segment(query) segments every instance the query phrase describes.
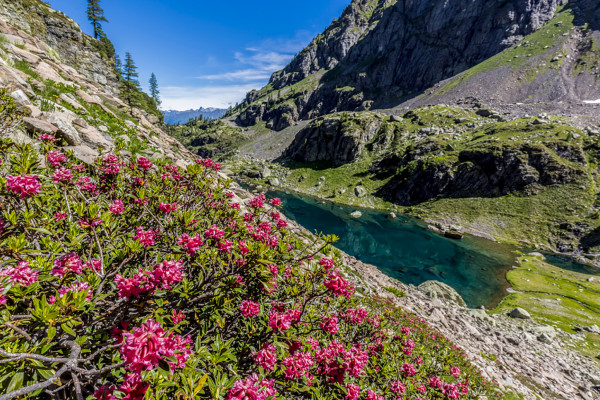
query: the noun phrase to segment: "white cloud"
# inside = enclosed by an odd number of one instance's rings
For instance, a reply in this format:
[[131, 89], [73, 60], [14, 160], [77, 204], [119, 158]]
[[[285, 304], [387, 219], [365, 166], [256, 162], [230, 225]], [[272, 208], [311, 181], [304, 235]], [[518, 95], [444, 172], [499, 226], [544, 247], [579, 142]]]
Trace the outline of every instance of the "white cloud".
[[258, 43], [250, 44], [242, 50], [234, 52], [232, 61], [224, 68], [213, 56], [209, 56], [206, 64], [201, 68], [216, 71], [194, 77], [205, 82], [200, 85], [173, 86], [161, 88], [162, 109], [185, 110], [192, 108], [207, 107], [227, 108], [244, 99], [247, 92], [253, 89], [257, 89], [265, 85], [273, 72], [281, 69], [292, 59], [294, 55], [309, 43], [313, 35], [306, 31], [298, 31], [294, 38], [267, 39]]
[[234, 105], [237, 102], [241, 102], [245, 97], [246, 93], [253, 89], [259, 88], [262, 85], [250, 84], [244, 84], [240, 85], [224, 85], [212, 86], [190, 87], [165, 87], [161, 88], [162, 108], [166, 110], [181, 110], [196, 109], [200, 107], [206, 107], [227, 108]]
[[244, 67], [236, 70], [224, 72], [216, 74], [208, 74], [197, 76], [198, 79], [217, 81], [232, 81], [249, 82], [269, 79], [272, 73], [283, 68], [293, 58], [294, 54], [300, 50], [308, 44], [312, 36], [309, 32], [299, 31], [293, 39], [267, 39], [255, 45], [251, 45], [247, 47], [242, 51], [235, 51], [234, 57], [238, 64]]
[[250, 81], [265, 80], [269, 79], [271, 74], [269, 70], [251, 69], [244, 69], [220, 74], [208, 75], [204, 75], [199, 77], [200, 79], [213, 80], [243, 81]]

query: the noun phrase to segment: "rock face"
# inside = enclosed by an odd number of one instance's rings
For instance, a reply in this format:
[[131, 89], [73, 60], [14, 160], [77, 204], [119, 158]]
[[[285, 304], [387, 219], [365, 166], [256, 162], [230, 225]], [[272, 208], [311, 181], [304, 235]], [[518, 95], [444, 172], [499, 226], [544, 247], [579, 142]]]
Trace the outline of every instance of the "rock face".
[[[106, 62], [102, 55], [98, 46], [98, 42], [83, 33], [77, 24], [63, 13], [52, 9], [40, 1], [9, 1], [0, 3], [0, 18], [5, 22], [0, 22], [4, 27], [3, 31], [7, 30], [7, 25], [16, 29], [8, 34], [23, 40], [23, 36], [18, 34], [18, 30], [29, 34], [34, 37], [37, 47], [45, 50], [50, 47], [53, 58], [37, 65], [36, 69], [41, 75], [58, 82], [62, 80], [55, 67], [59, 64], [61, 69], [69, 75], [79, 74], [83, 79], [100, 84], [109, 93], [113, 95], [119, 95], [119, 84], [112, 65]], [[34, 63], [36, 55], [25, 51], [28, 61]]]
[[357, 113], [341, 113], [317, 120], [298, 133], [293, 142], [284, 153], [284, 157], [303, 162], [328, 161], [336, 165], [342, 165], [356, 160], [362, 153], [366, 144], [370, 142], [379, 130], [382, 121], [377, 119], [355, 119]]
[[[527, 145], [497, 144], [483, 147], [479, 149], [461, 151], [456, 159], [444, 160], [440, 162], [424, 161], [416, 161], [411, 168], [407, 168], [397, 175], [381, 190], [380, 194], [402, 205], [413, 205], [429, 200], [444, 197], [495, 197], [517, 192], [535, 193], [539, 187], [573, 182], [584, 174], [584, 169], [574, 168], [568, 163], [559, 161], [552, 150], [543, 145]], [[581, 148], [571, 147], [566, 153], [572, 155], [581, 165], [585, 164], [584, 154]], [[397, 160], [392, 156], [393, 160], [388, 159], [381, 162], [397, 166], [408, 165], [407, 159]]]
[[[526, 36], [540, 29], [555, 16], [559, 6], [565, 4], [568, 0], [468, 0], [446, 1], [412, 0], [354, 0], [324, 33], [319, 35], [282, 70], [272, 75], [268, 89], [250, 92], [239, 110], [238, 123], [245, 126], [256, 124], [259, 120], [270, 121], [270, 128], [278, 130], [285, 128], [298, 119], [308, 119], [328, 113], [345, 110], [364, 110], [372, 107], [396, 105], [408, 98], [487, 59], [516, 44]], [[568, 6], [582, 16], [597, 14], [597, 5], [588, 0], [570, 0]], [[585, 16], [579, 23], [583, 25], [594, 19]], [[568, 94], [568, 87], [556, 89]], [[541, 97], [547, 96], [540, 87]]]
[[[159, 154], [174, 160], [186, 160], [191, 158], [191, 154], [185, 150], [181, 144], [166, 134], [158, 124], [160, 120], [147, 111], [129, 107], [119, 97], [119, 85], [114, 68], [114, 62], [108, 52], [110, 43], [98, 41], [84, 34], [74, 21], [39, 0], [0, 2], [0, 81], [0, 88], [6, 88], [25, 115], [22, 126], [2, 133], [18, 142], [38, 145], [37, 136], [41, 134], [53, 135], [58, 140], [57, 144], [73, 151], [75, 156], [84, 162], [91, 163], [98, 156], [100, 147], [105, 151], [113, 151], [118, 140], [128, 144], [125, 149], [149, 157]], [[130, 115], [130, 119], [122, 118], [123, 113]]]

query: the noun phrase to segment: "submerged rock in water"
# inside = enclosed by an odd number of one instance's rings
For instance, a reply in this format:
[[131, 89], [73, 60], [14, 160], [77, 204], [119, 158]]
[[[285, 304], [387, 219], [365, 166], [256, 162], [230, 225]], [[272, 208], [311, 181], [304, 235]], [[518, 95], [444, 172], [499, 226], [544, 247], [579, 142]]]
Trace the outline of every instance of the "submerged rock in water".
[[427, 281], [418, 286], [418, 289], [425, 293], [427, 295], [432, 298], [442, 298], [453, 302], [461, 306], [466, 306], [466, 304], [460, 295], [453, 288], [446, 284], [442, 282], [436, 281]]
[[452, 230], [448, 230], [444, 232], [444, 236], [448, 238], [455, 239], [461, 240], [464, 236], [464, 234], [458, 231]]
[[354, 218], [358, 218], [362, 217], [362, 213], [359, 211], [357, 210], [355, 211], [351, 213], [350, 212], [350, 216]]

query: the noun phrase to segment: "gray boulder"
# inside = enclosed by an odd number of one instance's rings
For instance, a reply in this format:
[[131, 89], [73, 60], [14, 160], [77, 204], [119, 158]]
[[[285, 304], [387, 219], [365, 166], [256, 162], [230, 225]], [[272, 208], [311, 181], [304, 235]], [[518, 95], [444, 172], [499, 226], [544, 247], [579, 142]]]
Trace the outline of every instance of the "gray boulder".
[[358, 197], [363, 197], [367, 195], [367, 191], [364, 187], [360, 186], [356, 186], [354, 190], [355, 195]]
[[529, 313], [525, 310], [521, 308], [517, 307], [510, 312], [509, 315], [511, 318], [524, 319], [529, 319], [531, 318]]
[[68, 144], [72, 146], [76, 146], [82, 143], [81, 137], [79, 133], [66, 119], [62, 118], [58, 115], [52, 115], [48, 118], [48, 122], [49, 122], [56, 126], [58, 129], [57, 135], [63, 138]]
[[355, 211], [351, 213], [350, 212], [350, 216], [354, 218], [358, 218], [362, 217], [362, 213], [359, 211], [357, 210]]
[[272, 171], [267, 167], [265, 166], [261, 168], [259, 172], [260, 176], [261, 179], [265, 179], [271, 177], [272, 175]]
[[442, 282], [436, 281], [427, 281], [418, 286], [418, 289], [424, 293], [428, 296], [432, 298], [439, 299], [444, 299], [455, 303], [461, 306], [466, 306], [466, 304], [462, 298], [455, 289], [446, 284]]
[[23, 122], [27, 131], [31, 133], [35, 133], [48, 134], [54, 135], [58, 131], [57, 127], [48, 122], [34, 118], [24, 117]]

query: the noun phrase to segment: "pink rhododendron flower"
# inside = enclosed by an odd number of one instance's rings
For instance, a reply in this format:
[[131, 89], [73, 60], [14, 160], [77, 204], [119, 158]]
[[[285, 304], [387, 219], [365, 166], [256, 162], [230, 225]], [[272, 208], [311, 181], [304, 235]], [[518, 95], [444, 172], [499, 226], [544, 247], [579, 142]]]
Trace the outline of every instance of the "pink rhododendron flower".
[[144, 157], [140, 157], [137, 162], [138, 167], [144, 171], [146, 171], [153, 167], [153, 163]]
[[152, 319], [150, 319], [139, 326], [135, 328], [130, 332], [125, 332], [123, 335], [124, 340], [121, 349], [122, 356], [128, 368], [131, 372], [138, 373], [145, 370], [151, 370], [156, 367], [163, 357], [171, 357], [179, 353], [183, 355], [183, 364], [178, 362], [176, 366], [181, 368], [189, 356], [189, 352], [186, 346], [192, 341], [188, 338], [183, 338], [178, 335], [168, 335], [160, 325], [160, 324]]
[[254, 374], [244, 380], [237, 380], [227, 394], [226, 400], [269, 400], [275, 397], [277, 391], [273, 386], [275, 381], [271, 380], [259, 380], [258, 375]]
[[295, 380], [299, 379], [303, 377], [308, 377], [309, 372], [310, 368], [315, 364], [314, 360], [311, 354], [307, 352], [302, 352], [298, 351], [293, 354], [287, 357], [283, 361], [283, 365], [286, 367], [285, 372], [285, 379], [290, 380]]
[[97, 400], [111, 400], [116, 399], [112, 396], [112, 392], [116, 389], [114, 385], [111, 386], [103, 385], [96, 389], [96, 390], [93, 395]]
[[269, 201], [271, 205], [276, 206], [280, 206], [282, 204], [280, 199], [278, 198], [274, 198]]
[[403, 363], [402, 367], [401, 365], [401, 370], [404, 375], [410, 377], [416, 375], [417, 372], [415, 367], [414, 364], [410, 363]]
[[57, 167], [59, 166], [67, 160], [66, 156], [64, 154], [54, 150], [52, 150], [46, 155], [46, 159], [48, 162], [52, 167]]
[[442, 393], [449, 399], [450, 399], [454, 400], [459, 398], [460, 394], [457, 387], [453, 384], [449, 383], [443, 383], [442, 388]]
[[83, 265], [82, 261], [76, 253], [73, 252], [62, 256], [54, 261], [54, 266], [51, 271], [51, 275], [63, 277], [68, 273], [72, 272], [76, 274], [82, 274]]
[[21, 261], [15, 266], [10, 266], [4, 269], [0, 269], [0, 280], [2, 280], [1, 278], [7, 277], [9, 282], [17, 284], [23, 286], [28, 286], [34, 283], [38, 280], [39, 272], [31, 269], [29, 262]]
[[357, 384], [349, 383], [345, 385], [346, 391], [346, 400], [358, 400], [360, 396], [360, 386]]
[[323, 322], [321, 323], [320, 324], [321, 329], [331, 334], [335, 334], [337, 333], [339, 328], [338, 325], [338, 317], [334, 315], [334, 316], [329, 317], [323, 316], [322, 318]]
[[250, 206], [256, 208], [262, 208], [264, 205], [264, 201], [266, 200], [266, 196], [263, 194], [261, 194], [251, 199], [249, 203]]
[[136, 235], [132, 239], [137, 240], [145, 247], [151, 246], [155, 244], [156, 242], [155, 243], [156, 232], [152, 230], [144, 230], [144, 228], [140, 226], [136, 230]]
[[61, 168], [56, 169], [52, 175], [52, 179], [54, 183], [69, 183], [71, 182], [73, 178], [71, 170], [64, 167], [59, 167]]
[[291, 326], [292, 322], [296, 321], [300, 316], [300, 310], [292, 309], [288, 310], [284, 312], [279, 312], [272, 309], [269, 314], [269, 326], [275, 331], [283, 331], [289, 329]]
[[456, 367], [457, 366], [453, 366], [450, 368], [450, 372], [453, 377], [458, 378], [460, 377], [461, 372], [460, 368]]
[[259, 351], [254, 354], [254, 362], [263, 369], [267, 371], [273, 371], [275, 365], [277, 361], [277, 357], [276, 346], [269, 344], [265, 344]]
[[68, 218], [68, 214], [63, 212], [58, 212], [54, 215], [53, 219], [55, 222], [59, 222]]
[[47, 134], [42, 134], [38, 136], [39, 140], [48, 143], [52, 143], [56, 142], [56, 138], [54, 136]]
[[392, 381], [390, 384], [390, 388], [395, 395], [400, 396], [405, 393], [406, 388], [405, 384], [400, 381]]
[[97, 193], [97, 185], [93, 183], [91, 178], [87, 176], [81, 176], [76, 183], [76, 184], [82, 191], [92, 193]]
[[123, 213], [124, 209], [124, 205], [122, 201], [119, 199], [115, 199], [109, 207], [109, 211], [110, 211], [115, 214], [119, 214]]
[[177, 261], [164, 261], [159, 264], [154, 266], [151, 272], [152, 277], [155, 285], [159, 286], [163, 289], [171, 289], [173, 284], [180, 282], [183, 278], [183, 272], [184, 266], [181, 262]]
[[29, 198], [39, 193], [41, 189], [41, 184], [38, 180], [36, 175], [30, 176], [25, 175], [23, 176], [7, 176], [6, 186], [8, 190], [18, 195], [20, 199], [24, 199]]
[[344, 351], [344, 356], [343, 367], [349, 375], [353, 377], [357, 377], [362, 374], [363, 370], [367, 364], [369, 359], [368, 352], [361, 350], [360, 346], [355, 345], [348, 351]]
[[354, 288], [352, 284], [346, 280], [340, 275], [336, 273], [330, 273], [327, 280], [325, 280], [324, 284], [326, 288], [333, 292], [334, 296], [343, 296], [349, 298], [353, 292]]
[[[118, 390], [124, 393], [126, 397], [122, 397], [121, 400], [144, 400], [146, 392], [149, 387], [149, 384], [142, 381], [140, 373], [135, 373], [126, 375], [124, 382], [120, 386]], [[114, 397], [109, 400], [116, 400], [116, 398]]]
[[102, 159], [100, 163], [100, 168], [105, 174], [110, 175], [116, 175], [120, 172], [121, 168], [121, 164], [118, 159], [116, 155], [112, 154], [109, 154]]
[[186, 317], [186, 316], [183, 312], [174, 310], [172, 312], [172, 321], [174, 325], [177, 325], [183, 321]]
[[249, 300], [243, 300], [240, 305], [239, 309], [240, 309], [241, 313], [244, 317], [249, 318], [253, 317], [259, 314], [260, 310], [260, 308], [259, 303]]
[[231, 240], [227, 239], [218, 243], [217, 242], [217, 247], [221, 253], [227, 253], [231, 252], [233, 243]]
[[102, 267], [102, 264], [100, 260], [98, 259], [91, 259], [93, 260], [86, 261], [83, 266], [84, 269], [88, 269], [97, 272], [101, 271]]
[[211, 238], [215, 240], [219, 240], [224, 237], [224, 230], [217, 228], [216, 225], [212, 225], [209, 229], [207, 229], [204, 233], [205, 238]]
[[116, 285], [118, 290], [119, 297], [124, 298], [128, 300], [132, 297], [138, 298], [144, 293], [149, 291], [154, 290], [154, 286], [149, 281], [148, 274], [143, 273], [139, 273], [129, 278], [125, 278], [118, 274], [116, 275], [115, 280]]
[[372, 390], [368, 390], [367, 393], [366, 400], [385, 400], [385, 397], [382, 396], [377, 394], [373, 391]]
[[188, 255], [195, 255], [196, 251], [202, 246], [203, 242], [199, 235], [194, 235], [196, 236], [191, 237], [187, 234], [183, 234], [178, 240], [177, 244], [186, 249]]
[[172, 211], [176, 211], [178, 207], [178, 204], [176, 203], [161, 203], [163, 202], [159, 203], [158, 208], [161, 211], [165, 213], [171, 213]]
[[436, 376], [433, 376], [429, 378], [429, 386], [435, 388], [441, 388], [443, 383], [441, 379], [440, 378]]

